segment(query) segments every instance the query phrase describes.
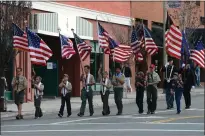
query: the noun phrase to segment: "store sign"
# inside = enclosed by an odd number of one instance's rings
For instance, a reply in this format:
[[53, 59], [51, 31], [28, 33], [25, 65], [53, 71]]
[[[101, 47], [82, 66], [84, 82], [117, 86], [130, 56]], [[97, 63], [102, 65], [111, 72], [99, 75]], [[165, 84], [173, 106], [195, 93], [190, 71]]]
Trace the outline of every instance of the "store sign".
[[53, 63], [52, 62], [48, 62], [47, 65], [47, 69], [53, 69]]

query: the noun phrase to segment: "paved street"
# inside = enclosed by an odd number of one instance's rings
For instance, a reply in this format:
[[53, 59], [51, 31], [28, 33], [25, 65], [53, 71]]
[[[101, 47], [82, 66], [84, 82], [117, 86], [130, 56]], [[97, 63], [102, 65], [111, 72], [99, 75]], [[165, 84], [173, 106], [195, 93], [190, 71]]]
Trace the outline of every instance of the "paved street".
[[[77, 112], [73, 112], [72, 116], [69, 118], [65, 117], [61, 119], [57, 117], [57, 114], [53, 114], [47, 115], [42, 118], [37, 120], [33, 119], [33, 116], [28, 116], [23, 120], [18, 121], [13, 119], [14, 120], [6, 120], [2, 121], [2, 135], [9, 136], [57, 136], [55, 135], [64, 136], [105, 136], [103, 135], [112, 136], [151, 136], [178, 136], [182, 135], [191, 136], [204, 135], [204, 95], [197, 95], [192, 98], [192, 107], [188, 110], [184, 110], [184, 100], [182, 100], [182, 113], [179, 115], [176, 114], [176, 109], [168, 110], [165, 109], [166, 106], [164, 100], [158, 100], [158, 109], [155, 115], [138, 115], [137, 112], [138, 110], [136, 104], [128, 104], [124, 105], [124, 114], [121, 116], [115, 116], [116, 112], [116, 107], [111, 107], [111, 115], [105, 117], [101, 116], [101, 108], [95, 109], [95, 114], [90, 118], [87, 110], [84, 117], [80, 118], [76, 116]], [[144, 106], [146, 111], [146, 103]]]

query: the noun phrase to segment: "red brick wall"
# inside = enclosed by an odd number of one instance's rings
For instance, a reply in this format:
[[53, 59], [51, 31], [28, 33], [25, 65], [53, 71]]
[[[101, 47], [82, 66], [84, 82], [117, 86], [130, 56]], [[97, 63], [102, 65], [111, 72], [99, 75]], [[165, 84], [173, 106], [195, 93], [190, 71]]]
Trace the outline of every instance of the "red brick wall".
[[130, 2], [128, 1], [117, 1], [113, 2], [109, 1], [105, 2], [92, 1], [86, 2], [78, 1], [80, 2], [76, 1], [78, 2], [70, 1], [59, 1], [61, 2], [57, 2], [59, 3], [75, 6], [83, 8], [91, 9], [92, 10], [96, 10], [98, 11], [110, 13], [123, 16], [130, 16]]

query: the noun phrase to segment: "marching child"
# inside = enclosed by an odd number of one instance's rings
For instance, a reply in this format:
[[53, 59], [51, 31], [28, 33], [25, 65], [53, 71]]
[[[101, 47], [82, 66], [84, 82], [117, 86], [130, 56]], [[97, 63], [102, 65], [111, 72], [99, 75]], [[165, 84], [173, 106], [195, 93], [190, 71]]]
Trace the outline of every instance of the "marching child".
[[101, 92], [100, 90], [101, 97], [103, 104], [103, 108], [102, 115], [108, 115], [110, 114], [110, 110], [108, 102], [110, 91], [111, 86], [112, 88], [112, 84], [108, 76], [108, 72], [106, 70], [103, 74], [103, 78], [101, 80]]
[[139, 114], [142, 114], [144, 112], [143, 109], [143, 102], [144, 96], [145, 84], [145, 80], [144, 73], [140, 71], [140, 72], [137, 73], [135, 87], [136, 85], [136, 103], [139, 109]]
[[34, 105], [36, 110], [35, 111], [35, 119], [42, 117], [43, 115], [41, 108], [41, 103], [43, 95], [44, 86], [42, 82], [41, 84], [42, 78], [39, 76], [38, 75], [35, 79], [34, 83], [33, 81], [34, 91]]
[[183, 91], [184, 91], [183, 87], [184, 87], [181, 74], [175, 73], [174, 74], [174, 75], [172, 83], [171, 94], [175, 93], [175, 98], [177, 109], [177, 114], [180, 114], [181, 110], [180, 107], [180, 103]]
[[66, 74], [64, 74], [64, 76], [61, 83], [60, 83], [59, 87], [61, 91], [61, 105], [60, 110], [58, 116], [60, 117], [64, 116], [63, 115], [65, 104], [66, 102], [67, 111], [67, 115], [68, 113], [67, 117], [69, 117], [71, 114], [71, 106], [70, 99], [71, 95], [72, 87], [71, 83], [67, 80], [69, 80], [69, 76]]

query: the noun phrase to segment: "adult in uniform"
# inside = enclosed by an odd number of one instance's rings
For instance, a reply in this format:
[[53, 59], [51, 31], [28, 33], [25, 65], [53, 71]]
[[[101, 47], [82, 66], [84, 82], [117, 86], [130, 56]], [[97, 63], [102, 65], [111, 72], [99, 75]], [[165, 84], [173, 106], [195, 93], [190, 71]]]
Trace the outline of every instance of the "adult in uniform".
[[59, 87], [61, 92], [61, 105], [60, 110], [58, 115], [59, 117], [63, 117], [64, 107], [65, 109], [65, 104], [66, 102], [67, 112], [67, 116], [68, 118], [71, 114], [71, 106], [70, 97], [71, 99], [72, 84], [67, 80], [69, 80], [69, 76], [66, 74], [64, 74], [64, 76], [60, 84], [59, 83]]
[[123, 105], [122, 101], [123, 93], [123, 85], [125, 81], [125, 77], [121, 71], [120, 67], [117, 67], [116, 70], [116, 74], [114, 75], [113, 76], [112, 82], [114, 91], [114, 97], [115, 101], [118, 111], [119, 112], [115, 115], [121, 115], [123, 110]]
[[112, 86], [111, 82], [108, 76], [108, 72], [106, 70], [103, 74], [103, 78], [101, 80], [101, 92], [100, 90], [101, 97], [103, 104], [103, 108], [102, 115], [108, 115], [110, 114], [110, 110], [108, 102], [110, 91], [110, 89]]
[[14, 97], [16, 106], [17, 104], [18, 112], [18, 116], [17, 114], [16, 119], [23, 119], [22, 110], [22, 104], [24, 103], [24, 99], [25, 91], [27, 88], [27, 81], [26, 77], [22, 76], [22, 68], [17, 68], [16, 71], [17, 74], [16, 77], [14, 77], [12, 81], [12, 85], [14, 92]]
[[173, 74], [176, 72], [178, 72], [177, 68], [173, 65], [173, 59], [169, 58], [168, 63], [163, 67], [161, 71], [164, 72], [165, 72], [164, 86], [165, 94], [166, 92], [166, 97], [167, 109], [169, 109], [173, 108], [174, 104], [173, 106], [174, 98], [174, 94], [171, 93], [171, 88], [172, 84], [171, 86], [171, 81], [173, 78]]
[[161, 81], [159, 76], [155, 71], [155, 66], [156, 65], [152, 64], [151, 63], [150, 70], [147, 74], [147, 98], [148, 110], [147, 114], [154, 114], [157, 107], [157, 95], [158, 97], [157, 88], [157, 84]]
[[80, 117], [82, 117], [84, 114], [86, 106], [86, 102], [87, 98], [88, 100], [90, 115], [91, 117], [94, 113], [93, 106], [93, 93], [92, 86], [95, 85], [95, 80], [93, 75], [91, 74], [90, 73], [90, 67], [91, 66], [88, 65], [84, 66], [84, 68], [85, 76], [83, 73], [81, 76], [81, 80], [83, 84], [83, 87], [81, 91], [81, 99], [82, 101], [80, 111], [77, 115]]
[[191, 92], [190, 94], [192, 86], [195, 86], [196, 81], [195, 74], [194, 70], [192, 68], [191, 70], [190, 64], [187, 64], [183, 73], [184, 81], [184, 90], [183, 94], [185, 102], [186, 107], [185, 108], [185, 109], [189, 109], [191, 105]]
[[41, 102], [43, 95], [44, 86], [42, 82], [41, 84], [42, 78], [39, 76], [37, 76], [33, 84], [34, 88], [34, 99], [35, 113], [35, 119], [42, 117], [43, 115], [41, 108]]

